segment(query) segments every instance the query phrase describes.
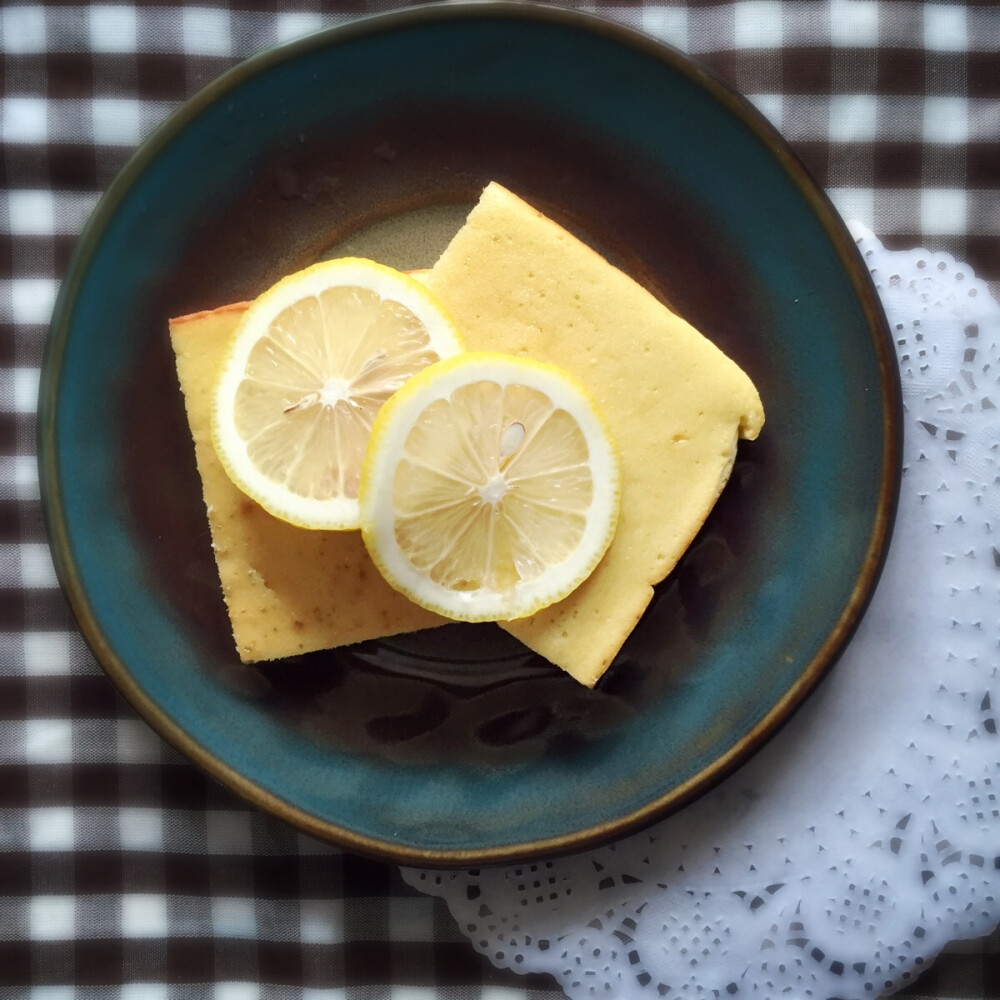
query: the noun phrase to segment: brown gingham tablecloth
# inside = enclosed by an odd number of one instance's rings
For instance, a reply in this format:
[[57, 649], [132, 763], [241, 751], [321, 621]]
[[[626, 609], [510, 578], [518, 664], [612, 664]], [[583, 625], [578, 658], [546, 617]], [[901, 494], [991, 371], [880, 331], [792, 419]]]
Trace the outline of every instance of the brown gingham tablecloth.
[[[242, 3], [4, 3], [0, 7], [0, 694], [0, 998], [169, 1000], [277, 998], [553, 1000], [561, 994], [550, 979], [497, 972], [473, 951], [440, 903], [409, 890], [392, 866], [355, 857], [309, 839], [242, 804], [162, 743], [114, 690], [79, 637], [54, 577], [40, 510], [35, 448], [36, 393], [50, 312], [77, 236], [100, 195], [144, 136], [179, 104], [237, 61], [277, 42], [399, 4], [345, 0], [246, 0]], [[784, 0], [647, 4], [622, 1], [589, 10], [657, 36], [694, 55], [750, 97], [782, 131], [845, 216], [864, 222], [890, 248], [922, 247], [950, 252], [1000, 291], [1000, 5], [889, 0]], [[1000, 937], [953, 945], [906, 997], [1000, 997]]]

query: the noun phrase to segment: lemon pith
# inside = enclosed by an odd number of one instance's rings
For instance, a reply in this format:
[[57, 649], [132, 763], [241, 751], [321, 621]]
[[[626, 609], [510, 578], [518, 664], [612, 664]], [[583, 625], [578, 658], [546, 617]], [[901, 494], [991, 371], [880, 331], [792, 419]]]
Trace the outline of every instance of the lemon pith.
[[212, 411], [212, 438], [225, 470], [236, 485], [276, 517], [302, 527], [318, 529], [349, 529], [359, 527], [357, 496], [363, 457], [374, 418], [385, 401], [418, 370], [462, 350], [461, 337], [443, 308], [418, 280], [383, 265], [357, 257], [322, 262], [283, 279], [253, 302], [236, 331], [218, 377]]
[[609, 545], [617, 520], [619, 488], [618, 458], [606, 424], [583, 389], [560, 369], [524, 359], [489, 353], [469, 353], [429, 366], [407, 383], [382, 409], [375, 421], [361, 476], [360, 504], [363, 536], [372, 558], [387, 580], [417, 604], [452, 618], [469, 621], [504, 620], [525, 616], [562, 598], [588, 577]]

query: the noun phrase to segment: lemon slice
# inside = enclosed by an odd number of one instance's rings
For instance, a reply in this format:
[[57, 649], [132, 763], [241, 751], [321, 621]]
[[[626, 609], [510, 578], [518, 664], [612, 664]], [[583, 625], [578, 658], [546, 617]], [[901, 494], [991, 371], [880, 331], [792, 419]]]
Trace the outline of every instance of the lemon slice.
[[431, 365], [409, 381], [382, 409], [375, 422], [362, 473], [360, 497], [362, 535], [372, 559], [390, 584], [421, 606], [451, 618], [466, 621], [507, 620], [527, 616], [565, 597], [589, 576], [610, 544], [618, 518], [620, 464], [607, 426], [583, 388], [558, 367], [494, 353], [468, 353]]
[[419, 280], [366, 259], [346, 258], [320, 263], [284, 278], [252, 303], [236, 331], [218, 376], [212, 411], [212, 440], [228, 476], [240, 489], [279, 519], [310, 529], [351, 529], [360, 526], [357, 498], [362, 461], [374, 418], [385, 401], [416, 372], [463, 349], [459, 333], [443, 308]]

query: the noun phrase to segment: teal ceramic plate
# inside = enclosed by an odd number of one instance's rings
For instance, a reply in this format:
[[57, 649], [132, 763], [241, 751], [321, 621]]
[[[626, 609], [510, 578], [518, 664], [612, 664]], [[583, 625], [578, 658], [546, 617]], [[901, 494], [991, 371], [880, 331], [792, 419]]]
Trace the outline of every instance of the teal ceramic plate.
[[[40, 404], [40, 450], [44, 500], [56, 568], [86, 637], [112, 680], [159, 733], [217, 778], [265, 810], [353, 850], [416, 864], [468, 865], [538, 857], [620, 835], [688, 802], [761, 746], [812, 689], [849, 637], [876, 582], [890, 530], [899, 476], [898, 384], [891, 344], [868, 276], [842, 223], [786, 146], [750, 105], [682, 55], [594, 16], [516, 3], [425, 5], [340, 26], [250, 59], [198, 94], [142, 146], [97, 207], [74, 257], [53, 317]], [[587, 240], [708, 333], [754, 377], [768, 420], [760, 441], [742, 445], [731, 482], [704, 529], [595, 691], [584, 690], [492, 626], [457, 626], [254, 669], [240, 666], [232, 649], [167, 337], [167, 317], [251, 297], [283, 273], [327, 254], [366, 253], [401, 267], [430, 264], [489, 179], [501, 181]]]

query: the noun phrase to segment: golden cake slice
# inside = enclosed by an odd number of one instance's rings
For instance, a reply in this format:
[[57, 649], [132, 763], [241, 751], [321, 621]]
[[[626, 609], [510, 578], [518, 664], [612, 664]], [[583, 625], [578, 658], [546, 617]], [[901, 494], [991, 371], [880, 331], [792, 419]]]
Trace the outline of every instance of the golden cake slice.
[[241, 492], [226, 475], [210, 440], [210, 416], [213, 385], [226, 344], [247, 304], [236, 304], [170, 321], [170, 333], [196, 455], [218, 568], [238, 653], [244, 662], [271, 660], [443, 624], [445, 620], [411, 603], [386, 583], [371, 562], [358, 531], [309, 531], [277, 520]]
[[498, 184], [491, 184], [425, 280], [456, 322], [470, 350], [500, 351], [556, 364], [576, 377], [590, 392], [609, 423], [621, 454], [622, 487], [620, 520], [612, 545], [591, 577], [567, 598], [531, 617], [501, 624], [506, 630], [585, 685], [593, 685], [609, 665], [651, 600], [654, 585], [668, 576], [701, 527], [730, 476], [739, 438], [756, 438], [764, 419], [760, 398], [750, 378], [717, 347], [631, 279], [569, 233]]

